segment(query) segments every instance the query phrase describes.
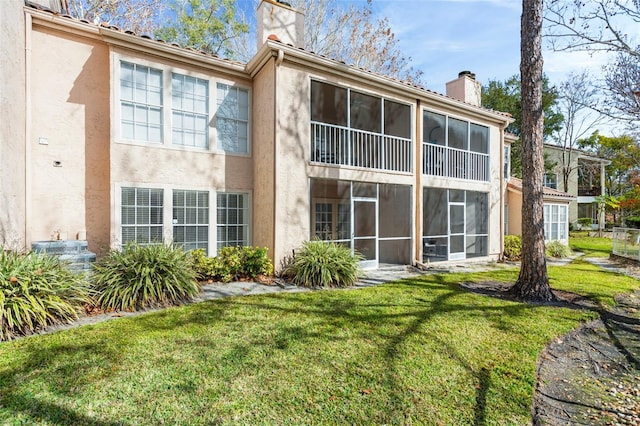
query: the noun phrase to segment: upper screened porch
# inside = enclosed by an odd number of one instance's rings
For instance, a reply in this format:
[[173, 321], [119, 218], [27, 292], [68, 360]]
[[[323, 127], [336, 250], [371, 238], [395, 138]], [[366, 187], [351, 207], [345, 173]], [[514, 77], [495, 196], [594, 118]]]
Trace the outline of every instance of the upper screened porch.
[[[331, 165], [342, 165], [360, 168], [396, 172], [413, 173], [415, 143], [411, 105], [323, 82], [311, 80], [310, 162]], [[428, 111], [422, 111], [421, 173], [425, 175], [486, 182], [491, 178], [489, 152], [490, 140], [488, 127]]]

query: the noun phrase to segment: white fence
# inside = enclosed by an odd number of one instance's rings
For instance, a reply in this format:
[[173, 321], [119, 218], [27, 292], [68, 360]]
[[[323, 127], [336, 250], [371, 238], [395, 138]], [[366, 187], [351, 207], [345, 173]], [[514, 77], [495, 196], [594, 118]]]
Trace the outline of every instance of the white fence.
[[640, 229], [613, 227], [613, 247], [612, 254], [635, 260], [640, 261]]

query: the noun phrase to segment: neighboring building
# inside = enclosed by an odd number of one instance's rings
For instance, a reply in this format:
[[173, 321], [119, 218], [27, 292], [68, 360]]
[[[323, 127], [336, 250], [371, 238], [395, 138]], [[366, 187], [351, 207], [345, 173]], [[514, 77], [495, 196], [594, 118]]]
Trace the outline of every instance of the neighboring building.
[[[544, 177], [544, 186], [571, 194], [576, 198], [569, 205], [569, 222], [576, 225], [579, 218], [588, 218], [592, 219], [594, 229], [598, 229], [600, 226], [604, 227], [604, 209], [599, 208], [598, 197], [605, 195], [605, 168], [609, 161], [577, 149], [568, 150], [560, 146], [544, 144], [545, 161], [554, 165], [552, 170], [548, 171]], [[568, 185], [564, 186], [563, 170], [569, 170]]]
[[91, 250], [99, 254], [132, 241], [144, 244], [162, 240], [204, 249], [213, 256], [222, 245], [266, 245], [276, 264], [304, 241], [315, 237], [348, 245], [365, 255], [365, 267], [465, 259], [496, 259], [502, 254], [506, 184], [503, 178], [506, 127], [512, 120], [509, 115], [479, 107], [480, 84], [466, 71], [447, 85], [447, 96], [319, 56], [303, 49], [303, 16], [286, 5], [264, 0], [258, 5], [258, 52], [247, 64], [236, 62], [132, 34], [113, 27], [96, 25], [23, 4], [22, 0], [7, 0], [0, 3], [0, 25], [4, 28], [0, 67], [0, 110], [5, 118], [1, 131], [0, 233], [5, 245], [30, 247], [34, 241], [56, 239], [87, 239]]
[[[569, 231], [569, 208], [571, 203], [575, 202], [576, 198], [570, 194], [552, 189], [544, 186], [543, 191], [543, 201], [544, 231], [545, 241], [559, 241], [568, 245]], [[505, 215], [506, 219], [505, 229], [507, 234], [514, 235], [522, 235], [522, 180], [511, 176], [508, 181], [507, 190], [508, 195]]]

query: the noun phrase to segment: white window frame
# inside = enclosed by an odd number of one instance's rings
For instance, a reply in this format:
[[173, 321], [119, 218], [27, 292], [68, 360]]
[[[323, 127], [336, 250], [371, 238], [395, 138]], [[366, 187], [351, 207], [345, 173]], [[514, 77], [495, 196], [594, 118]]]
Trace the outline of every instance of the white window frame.
[[[112, 142], [124, 144], [175, 150], [203, 152], [225, 155], [247, 157], [251, 155], [252, 148], [251, 127], [252, 90], [250, 86], [220, 77], [208, 75], [187, 69], [130, 55], [120, 50], [111, 53], [111, 73], [113, 83], [111, 93], [112, 98], [111, 107], [111, 134], [115, 135]], [[122, 121], [121, 88], [120, 83], [122, 62], [128, 63], [158, 70], [162, 72], [162, 131], [162, 142], [148, 142], [141, 140], [130, 139], [122, 137]], [[208, 82], [207, 148], [173, 144], [173, 123], [172, 74], [183, 75]], [[247, 153], [236, 153], [225, 151], [219, 147], [217, 131], [215, 125], [215, 114], [217, 110], [217, 87], [218, 83], [248, 91], [247, 148]]]
[[[208, 252], [211, 244], [210, 235], [211, 201], [211, 195], [210, 191], [189, 190], [176, 188], [172, 190], [172, 240], [176, 243], [187, 247], [192, 244], [196, 246], [188, 249], [203, 249]], [[188, 241], [184, 238], [185, 241], [176, 241], [176, 227], [190, 228], [195, 229], [195, 241]], [[183, 204], [177, 205], [175, 198], [178, 193], [184, 193], [185, 200]], [[189, 193], [195, 196], [196, 205], [194, 206], [188, 204], [186, 200]], [[206, 229], [206, 241], [200, 240], [200, 230]], [[201, 198], [205, 193], [207, 197], [207, 206], [200, 205]], [[194, 220], [189, 220], [189, 211], [192, 211]], [[182, 210], [181, 215], [177, 209]], [[203, 215], [203, 211], [207, 213]]]
[[[171, 142], [173, 145], [204, 149], [206, 151], [209, 147], [209, 121], [210, 100], [209, 95], [210, 91], [209, 87], [210, 83], [208, 79], [204, 79], [173, 71], [171, 75]], [[204, 103], [204, 112], [198, 110], [197, 104], [202, 101], [196, 90], [192, 93], [181, 91], [181, 109], [174, 101], [177, 97], [174, 88], [174, 81], [179, 79], [183, 85], [187, 80], [192, 80], [194, 85], [201, 84], [205, 84]], [[194, 124], [192, 129], [185, 128], [185, 119], [193, 118]], [[204, 145], [197, 144], [197, 135], [204, 136]], [[176, 115], [181, 116], [182, 125], [178, 129]], [[204, 129], [197, 127], [198, 121], [204, 119]], [[193, 102], [193, 107], [189, 109], [186, 103], [190, 100]], [[189, 136], [191, 134], [191, 143], [185, 143]], [[179, 133], [181, 141], [177, 141], [176, 134]], [[184, 95], [191, 96], [190, 99]]]
[[[122, 219], [122, 188], [131, 188], [154, 189], [163, 191], [163, 224], [162, 231], [163, 242], [168, 243], [173, 243], [173, 191], [190, 191], [209, 192], [208, 223], [208, 256], [216, 256], [216, 222], [217, 216], [216, 195], [220, 188], [164, 184], [145, 183], [135, 182], [118, 182], [112, 186], [112, 198], [114, 201], [111, 206], [112, 214], [114, 218], [112, 232], [112, 248], [118, 250], [123, 248], [122, 230], [123, 226]], [[249, 228], [252, 222], [249, 219]]]
[[[246, 230], [246, 240], [244, 245], [248, 246], [251, 245], [251, 212], [252, 200], [250, 192], [240, 191], [232, 191], [218, 190], [215, 194], [215, 233], [214, 238], [216, 251], [221, 247], [229, 246], [226, 243], [219, 247], [220, 240], [218, 238], [218, 229], [221, 228], [231, 226], [243, 226]], [[220, 207], [218, 204], [218, 195], [239, 195], [245, 197], [246, 205], [244, 208], [245, 212], [244, 217], [245, 219], [243, 224], [230, 224], [228, 223], [222, 224], [218, 222], [218, 211]]]
[[[544, 226], [544, 235], [545, 241], [559, 241], [566, 244], [568, 242], [569, 234], [569, 222], [568, 218], [569, 212], [568, 205], [560, 203], [547, 203], [545, 202], [543, 206]], [[564, 222], [560, 221], [561, 214], [559, 210], [564, 209]], [[555, 227], [557, 238], [552, 238], [553, 234], [553, 228]], [[554, 220], [553, 211], [555, 207], [557, 210], [557, 215]]]
[[[543, 186], [549, 188], [556, 190], [558, 190], [558, 174], [553, 172], [545, 172], [543, 176]], [[553, 175], [553, 179], [549, 179], [552, 177]]]
[[[251, 129], [250, 125], [251, 117], [251, 93], [247, 88], [226, 82], [222, 81], [215, 81], [215, 101], [216, 133], [217, 149], [227, 154], [236, 155], [249, 155], [251, 151]], [[218, 125], [222, 120], [225, 120], [246, 125], [247, 139], [246, 151], [234, 150], [226, 150], [222, 143], [222, 140], [219, 134], [220, 131]], [[235, 111], [237, 117], [227, 117], [222, 115], [222, 101], [218, 97], [218, 86], [223, 86], [225, 90], [236, 90], [236, 101], [238, 100], [240, 91], [246, 92], [247, 96], [247, 104], [246, 119], [240, 118], [240, 110], [238, 102], [236, 102], [237, 111]], [[238, 135], [237, 133], [235, 142], [237, 146], [238, 139]]]
[[314, 198], [312, 200], [312, 218], [311, 231], [312, 237], [316, 236], [316, 232], [315, 228], [316, 224], [316, 211], [317, 204], [326, 204], [332, 206], [331, 229], [331, 234], [336, 238], [326, 239], [322, 241], [345, 242], [351, 242], [351, 231], [348, 232], [347, 238], [340, 239], [336, 237], [339, 237], [340, 217], [340, 206], [346, 206], [349, 210], [349, 230], [351, 229], [352, 213], [351, 209], [353, 204], [350, 200], [326, 198]]
[[[120, 132], [120, 138], [148, 144], [161, 144], [164, 138], [164, 133], [163, 129], [165, 120], [164, 115], [164, 97], [163, 83], [164, 73], [162, 69], [130, 61], [119, 60], [118, 86], [119, 90]], [[133, 76], [133, 80], [129, 81], [131, 94], [125, 98], [123, 87], [126, 83], [123, 79], [123, 69], [126, 65], [132, 67]], [[159, 115], [159, 123], [157, 123], [159, 135], [159, 138], [151, 138], [151, 131], [153, 127], [150, 123], [150, 114]], [[145, 81], [142, 88], [138, 84], [136, 76], [136, 73], [140, 73], [142, 69], [146, 69], [145, 76]], [[130, 122], [132, 127], [131, 137], [125, 136], [125, 122]], [[159, 77], [159, 82], [160, 86], [153, 86], [150, 82], [152, 73]], [[125, 120], [123, 112], [126, 106], [132, 109], [132, 116]], [[154, 94], [153, 88], [159, 89], [159, 100], [154, 103], [150, 99]], [[146, 128], [146, 137], [143, 138], [135, 132], [140, 127]], [[147, 98], [144, 100], [137, 99], [136, 94], [141, 88]], [[142, 112], [146, 118], [143, 119], [138, 117]]]
[[[151, 230], [155, 228], [160, 230], [160, 241], [164, 239], [164, 231], [165, 225], [164, 214], [166, 203], [166, 193], [163, 188], [153, 188], [138, 186], [122, 186], [119, 192], [119, 210], [121, 213], [120, 236], [121, 245], [125, 246], [130, 243], [134, 243], [140, 245], [146, 245], [155, 244], [159, 241], [151, 238]], [[151, 198], [151, 191], [160, 192], [160, 205], [156, 205], [152, 204], [150, 199], [148, 204], [138, 204], [137, 200], [139, 191], [150, 191], [149, 195]], [[124, 190], [134, 190], [134, 200], [133, 204], [123, 204]], [[122, 218], [122, 212], [124, 208], [132, 209], [133, 213], [133, 223], [124, 223], [124, 218]], [[149, 236], [148, 241], [138, 241], [138, 229], [147, 229]], [[151, 223], [152, 212], [153, 208], [160, 209], [160, 223]], [[124, 229], [132, 229], [134, 233], [134, 238], [125, 242], [124, 233]], [[138, 218], [145, 210], [149, 220], [142, 223], [138, 223]]]

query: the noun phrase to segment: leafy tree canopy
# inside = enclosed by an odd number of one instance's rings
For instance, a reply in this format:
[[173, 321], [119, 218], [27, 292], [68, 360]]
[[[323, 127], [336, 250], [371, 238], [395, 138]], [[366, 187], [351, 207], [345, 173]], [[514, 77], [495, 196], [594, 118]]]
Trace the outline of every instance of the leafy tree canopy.
[[[515, 120], [507, 127], [506, 131], [520, 137], [522, 129], [521, 83], [519, 75], [514, 75], [505, 81], [491, 80], [482, 87], [482, 106], [498, 111], [510, 113]], [[546, 140], [560, 130], [564, 122], [564, 118], [558, 109], [558, 91], [551, 86], [547, 77], [543, 75], [542, 100], [542, 105], [544, 113], [544, 121], [543, 134]], [[511, 173], [515, 176], [522, 176], [521, 147], [519, 138], [511, 147]]]
[[166, 20], [155, 32], [156, 37], [185, 46], [193, 47], [214, 54], [220, 54], [226, 57], [231, 57], [235, 54], [232, 48], [231, 40], [249, 32], [248, 25], [237, 19], [236, 6], [235, 0], [171, 0], [164, 2], [168, 8], [167, 14], [171, 19]]

